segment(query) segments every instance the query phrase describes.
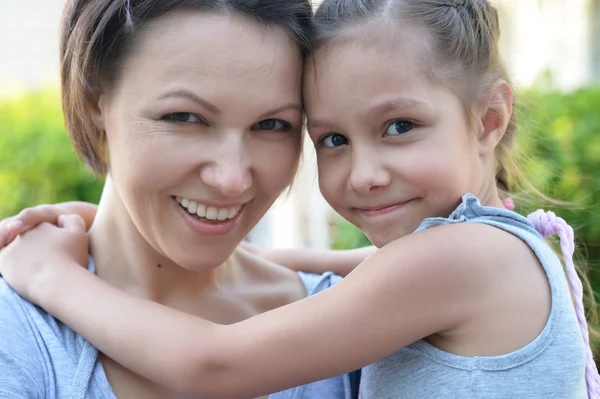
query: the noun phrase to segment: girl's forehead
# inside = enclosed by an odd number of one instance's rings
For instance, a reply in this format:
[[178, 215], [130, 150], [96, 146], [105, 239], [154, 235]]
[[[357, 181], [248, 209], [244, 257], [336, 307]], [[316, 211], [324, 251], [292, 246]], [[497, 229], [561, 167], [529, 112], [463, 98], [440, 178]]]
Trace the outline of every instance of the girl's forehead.
[[370, 46], [366, 43], [358, 40], [335, 43], [325, 46], [314, 53], [305, 65], [304, 84], [305, 90], [310, 90], [313, 86], [324, 88], [331, 86], [338, 86], [351, 87], [364, 90], [368, 88], [375, 91], [385, 88], [390, 85], [412, 86], [425, 80], [426, 74], [420, 57], [413, 51], [399, 49], [386, 51], [379, 47]]

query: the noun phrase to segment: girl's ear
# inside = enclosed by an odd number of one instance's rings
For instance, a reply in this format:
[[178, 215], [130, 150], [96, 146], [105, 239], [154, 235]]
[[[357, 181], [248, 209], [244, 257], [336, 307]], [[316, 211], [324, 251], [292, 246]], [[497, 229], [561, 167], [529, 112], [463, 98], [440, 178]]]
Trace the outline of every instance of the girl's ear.
[[480, 123], [480, 130], [477, 139], [478, 139], [480, 155], [488, 154], [493, 152], [505, 133], [511, 117], [513, 109], [513, 93], [509, 84], [504, 79], [498, 79], [486, 93], [482, 107]]

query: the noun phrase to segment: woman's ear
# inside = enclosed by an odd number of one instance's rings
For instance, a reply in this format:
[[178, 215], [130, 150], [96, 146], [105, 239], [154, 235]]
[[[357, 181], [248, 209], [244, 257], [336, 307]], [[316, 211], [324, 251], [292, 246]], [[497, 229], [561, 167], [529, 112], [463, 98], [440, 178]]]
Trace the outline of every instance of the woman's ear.
[[486, 93], [484, 99], [480, 122], [482, 128], [478, 136], [479, 148], [480, 155], [488, 154], [494, 152], [496, 147], [504, 135], [510, 121], [513, 109], [513, 93], [509, 84], [504, 79], [498, 79]]
[[90, 109], [92, 121], [94, 125], [99, 132], [105, 131], [105, 122], [104, 122], [106, 103], [107, 105], [106, 99], [106, 95], [100, 94], [97, 98], [97, 100], [92, 101], [90, 104]]

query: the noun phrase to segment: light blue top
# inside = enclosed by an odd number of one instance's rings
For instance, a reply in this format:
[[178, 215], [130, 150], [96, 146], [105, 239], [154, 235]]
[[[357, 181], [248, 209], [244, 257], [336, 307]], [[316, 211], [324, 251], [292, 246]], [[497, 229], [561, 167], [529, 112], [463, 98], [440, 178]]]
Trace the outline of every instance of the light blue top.
[[443, 351], [421, 340], [363, 369], [361, 388], [363, 399], [394, 399], [399, 398], [422, 399], [469, 399], [473, 398], [490, 399], [588, 399], [585, 378], [585, 358], [584, 345], [571, 298], [570, 291], [561, 262], [528, 220], [520, 215], [506, 210], [482, 206], [476, 197], [469, 194], [464, 196], [461, 205], [447, 218], [427, 218], [416, 231], [423, 230], [436, 226], [460, 223], [484, 223], [506, 231], [520, 238], [532, 249], [546, 272], [551, 291], [552, 309], [545, 328], [535, 340], [523, 348], [503, 356], [487, 357], [463, 357]]
[[[4, 280], [0, 278], [0, 398], [5, 399], [116, 399], [98, 356], [97, 349], [66, 326], [44, 311], [21, 298], [8, 286]], [[358, 392], [351, 393], [349, 375], [344, 375], [271, 395], [271, 399], [353, 399]], [[329, 287], [341, 278], [331, 273], [318, 275], [299, 273], [309, 295], [319, 292]], [[93, 273], [93, 263], [89, 267]]]

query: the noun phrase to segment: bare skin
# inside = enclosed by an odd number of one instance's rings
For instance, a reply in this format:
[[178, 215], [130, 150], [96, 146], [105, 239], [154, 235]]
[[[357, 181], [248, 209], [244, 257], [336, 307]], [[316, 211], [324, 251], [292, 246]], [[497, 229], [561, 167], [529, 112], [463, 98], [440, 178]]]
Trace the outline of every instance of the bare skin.
[[[166, 299], [163, 304], [171, 308], [179, 310], [188, 314], [208, 319], [220, 324], [233, 324], [281, 306], [290, 304], [307, 296], [303, 285], [295, 272], [260, 258], [239, 247], [228, 262], [219, 284], [197, 292], [195, 300], [189, 296]], [[117, 396], [127, 398], [184, 398], [195, 397], [195, 395], [180, 394], [161, 387], [127, 369], [102, 353], [101, 359], [108, 378]], [[264, 399], [268, 396], [260, 396]]]

